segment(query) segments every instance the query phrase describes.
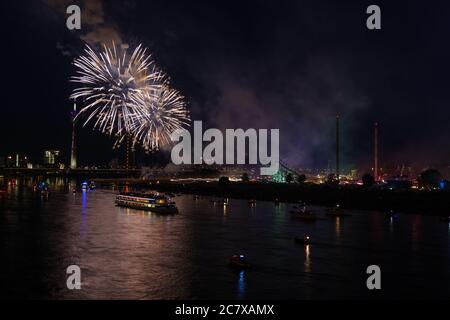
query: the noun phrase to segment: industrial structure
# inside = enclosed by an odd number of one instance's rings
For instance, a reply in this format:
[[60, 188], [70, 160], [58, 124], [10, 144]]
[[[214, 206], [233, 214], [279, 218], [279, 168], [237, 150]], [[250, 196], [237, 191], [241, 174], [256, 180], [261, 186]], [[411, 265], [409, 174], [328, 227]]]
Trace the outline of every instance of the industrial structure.
[[378, 124], [376, 121], [374, 124], [374, 177], [375, 181], [379, 181], [379, 173], [378, 150]]
[[338, 182], [340, 178], [340, 164], [339, 160], [340, 154], [339, 155], [340, 149], [339, 130], [339, 115], [337, 115], [336, 118], [336, 178]]
[[77, 167], [76, 147], [76, 125], [75, 127], [76, 122], [75, 119], [77, 114], [77, 110], [76, 101], [74, 101], [73, 110], [71, 113], [72, 129], [71, 151], [70, 166], [71, 169], [76, 169]]

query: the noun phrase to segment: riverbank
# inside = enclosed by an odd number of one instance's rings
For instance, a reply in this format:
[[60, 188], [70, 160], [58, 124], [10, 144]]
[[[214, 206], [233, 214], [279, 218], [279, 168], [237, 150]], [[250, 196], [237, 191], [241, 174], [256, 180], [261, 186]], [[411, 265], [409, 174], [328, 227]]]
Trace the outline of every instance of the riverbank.
[[133, 188], [152, 188], [161, 192], [180, 193], [242, 199], [252, 199], [269, 201], [294, 202], [301, 200], [313, 205], [332, 206], [339, 204], [342, 208], [369, 210], [395, 210], [399, 212], [446, 216], [450, 215], [450, 191], [427, 191], [410, 189], [406, 190], [394, 190], [375, 188], [366, 188], [362, 186], [335, 186], [311, 184], [288, 184], [231, 182], [225, 187], [216, 182], [192, 182], [188, 183], [162, 182], [156, 183], [142, 181], [129, 186]]

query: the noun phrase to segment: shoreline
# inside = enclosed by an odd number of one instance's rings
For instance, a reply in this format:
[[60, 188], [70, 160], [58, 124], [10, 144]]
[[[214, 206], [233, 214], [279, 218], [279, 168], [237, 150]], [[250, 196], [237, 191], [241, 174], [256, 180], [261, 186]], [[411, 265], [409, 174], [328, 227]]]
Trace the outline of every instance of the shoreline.
[[393, 210], [403, 213], [416, 213], [425, 215], [450, 216], [450, 192], [438, 190], [434, 191], [414, 190], [389, 190], [377, 188], [366, 188], [362, 186], [338, 186], [307, 184], [246, 183], [240, 182], [231, 182], [224, 187], [215, 182], [197, 182], [183, 183], [147, 181], [142, 181], [138, 183], [129, 183], [128, 187], [140, 189], [153, 189], [160, 192], [177, 193], [239, 199], [287, 202], [305, 201], [307, 204], [333, 207], [338, 204], [344, 209], [385, 211]]
[[303, 201], [310, 205], [333, 207], [339, 204], [341, 208], [352, 210], [365, 210], [388, 211], [393, 210], [400, 213], [411, 213], [435, 216], [450, 217], [450, 190], [435, 190], [401, 189], [391, 190], [376, 186], [370, 188], [358, 185], [333, 185], [305, 183], [301, 184], [297, 183], [281, 184], [269, 182], [230, 182], [223, 186], [217, 181], [172, 181], [168, 178], [145, 180], [138, 178], [93, 178], [98, 187], [114, 186], [120, 190], [127, 186], [129, 190], [153, 190], [168, 193], [179, 193], [203, 196], [240, 199], [291, 203]]

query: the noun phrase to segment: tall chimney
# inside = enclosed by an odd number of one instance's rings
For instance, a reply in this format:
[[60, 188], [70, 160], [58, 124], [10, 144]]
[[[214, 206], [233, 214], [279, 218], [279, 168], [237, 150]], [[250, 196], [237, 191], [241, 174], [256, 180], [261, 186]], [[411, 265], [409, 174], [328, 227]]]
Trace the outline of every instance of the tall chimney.
[[378, 170], [379, 166], [378, 161], [378, 124], [376, 121], [374, 124], [374, 177], [375, 181], [378, 181], [379, 179], [379, 174]]
[[71, 151], [70, 168], [72, 169], [76, 169], [77, 167], [76, 148], [76, 133], [75, 122], [75, 118], [77, 114], [77, 109], [76, 102], [74, 102], [73, 110], [71, 114], [72, 118], [72, 136], [71, 147]]
[[339, 182], [340, 176], [340, 171], [339, 164], [340, 166], [339, 159], [339, 150], [340, 148], [339, 143], [340, 145], [339, 136], [339, 115], [337, 115], [336, 118], [336, 178]]
[[131, 135], [127, 134], [126, 139], [126, 144], [125, 149], [126, 147], [125, 153], [126, 151], [126, 157], [125, 162], [126, 170], [129, 170], [130, 168], [130, 136]]

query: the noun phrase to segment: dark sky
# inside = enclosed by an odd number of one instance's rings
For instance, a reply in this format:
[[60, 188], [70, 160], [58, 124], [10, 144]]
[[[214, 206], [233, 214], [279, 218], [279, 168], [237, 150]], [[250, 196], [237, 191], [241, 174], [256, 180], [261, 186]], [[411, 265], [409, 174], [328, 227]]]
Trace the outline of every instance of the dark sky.
[[[449, 91], [450, 59], [450, 2], [376, 1], [210, 1], [79, 1], [47, 0], [40, 1], [1, 1], [2, 61], [2, 112], [0, 132], [0, 156], [13, 151], [23, 151], [38, 158], [44, 148], [58, 148], [68, 154], [70, 144], [69, 97], [72, 87], [67, 79], [75, 72], [71, 62], [83, 49], [82, 39], [91, 42], [109, 40], [116, 37], [133, 46], [141, 42], [150, 49], [158, 64], [171, 76], [173, 85], [186, 96], [193, 120], [203, 120], [207, 125], [222, 128], [280, 128], [281, 157], [291, 165], [316, 168], [326, 167], [329, 160], [333, 159], [335, 114], [341, 114], [343, 168], [357, 167], [364, 171], [370, 164], [372, 153], [372, 123], [380, 122], [381, 166], [392, 167], [405, 163], [419, 169], [430, 166], [445, 167], [450, 166]], [[113, 141], [85, 127], [80, 134], [80, 162], [106, 163], [114, 154], [110, 151]], [[66, 30], [64, 8], [69, 3], [79, 3], [82, 9], [82, 30], [75, 32]], [[382, 30], [370, 31], [366, 28], [366, 7], [375, 2], [382, 10]]]

